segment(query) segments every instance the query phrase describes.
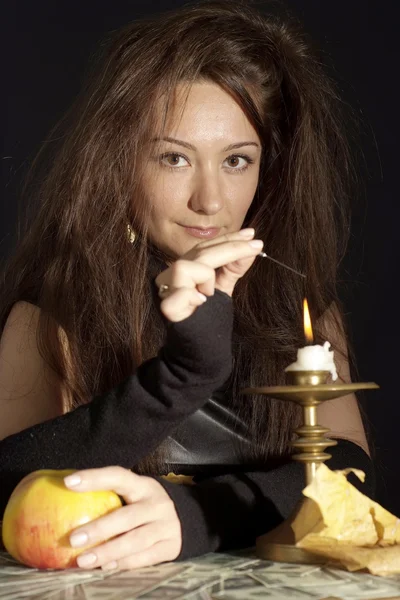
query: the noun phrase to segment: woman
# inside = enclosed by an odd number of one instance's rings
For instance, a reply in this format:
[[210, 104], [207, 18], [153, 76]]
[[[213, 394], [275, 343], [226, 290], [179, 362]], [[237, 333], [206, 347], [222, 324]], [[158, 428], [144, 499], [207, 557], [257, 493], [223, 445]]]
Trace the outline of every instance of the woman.
[[[290, 437], [299, 417], [296, 407], [274, 400], [240, 395], [242, 387], [284, 383], [284, 371], [303, 342], [301, 306], [305, 295], [311, 304], [318, 341], [328, 339], [335, 349], [339, 375], [347, 382], [350, 376], [336, 280], [347, 229], [346, 203], [350, 164], [334, 91], [308, 50], [302, 36], [292, 28], [251, 9], [217, 1], [198, 4], [129, 25], [111, 40], [98, 72], [70, 116], [62, 144], [39, 188], [40, 209], [6, 270], [2, 292], [0, 397], [0, 457], [3, 506], [22, 475], [39, 468], [80, 468], [66, 483], [72, 490], [114, 489], [127, 503], [120, 510], [74, 531], [69, 541], [78, 547], [97, 541], [97, 546], [77, 559], [81, 568], [134, 568], [187, 557], [214, 550], [246, 546], [287, 517], [303, 489], [302, 467], [290, 461]], [[332, 401], [319, 409], [319, 419], [339, 441], [329, 465], [332, 469], [351, 465], [371, 472], [367, 441], [354, 395]], [[178, 485], [159, 476], [169, 472], [195, 476], [195, 485]], [[306, 275], [307, 279], [259, 256], [264, 241], [266, 253]]]

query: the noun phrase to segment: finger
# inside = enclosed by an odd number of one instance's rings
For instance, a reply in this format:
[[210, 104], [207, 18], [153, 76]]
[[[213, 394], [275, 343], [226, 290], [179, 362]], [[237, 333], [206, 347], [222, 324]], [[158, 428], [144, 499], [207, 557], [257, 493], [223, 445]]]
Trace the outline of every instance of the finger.
[[[179, 259], [170, 267], [157, 276], [155, 281], [157, 286], [166, 285], [170, 287], [171, 291], [175, 288], [193, 288], [198, 286], [199, 291], [208, 295], [214, 294], [215, 271], [213, 268], [196, 261], [191, 260]], [[202, 288], [200, 291], [200, 285]]]
[[135, 474], [129, 470], [119, 466], [112, 466], [107, 467], [83, 470], [78, 471], [69, 476], [64, 478], [64, 483], [68, 488], [78, 492], [82, 492], [100, 490], [111, 490], [124, 498], [126, 502], [131, 503], [145, 498], [151, 491], [153, 479], [149, 477], [141, 476]]
[[[196, 285], [201, 293], [210, 294], [211, 276], [214, 290], [215, 273], [215, 269], [245, 258], [255, 257], [263, 247], [263, 243], [261, 240], [241, 241], [236, 240], [223, 243], [216, 246], [204, 247], [196, 247], [193, 260], [188, 260], [180, 259], [156, 278], [156, 285], [166, 284], [172, 287], [192, 287]], [[208, 267], [208, 271], [202, 270], [199, 264]]]
[[145, 551], [155, 544], [170, 537], [169, 529], [170, 525], [169, 521], [155, 521], [139, 527], [112, 539], [81, 554], [77, 558], [77, 565], [83, 568], [95, 568], [114, 561], [118, 561], [135, 553]]
[[239, 260], [228, 264], [217, 270], [215, 287], [231, 296], [235, 286], [238, 281], [249, 269], [254, 262], [255, 258], [254, 256], [249, 258]]
[[113, 561], [103, 566], [102, 569], [107, 571], [112, 569], [125, 570], [131, 570], [156, 565], [165, 562], [169, 562], [175, 560], [178, 556], [180, 552], [180, 546], [178, 550], [175, 542], [171, 540], [165, 540], [155, 544], [145, 551], [134, 553], [128, 557], [122, 559], [118, 561]]
[[236, 241], [231, 241], [211, 247], [199, 248], [195, 247], [196, 253], [195, 261], [206, 265], [215, 269], [219, 268], [233, 262], [246, 258], [255, 257], [262, 250], [263, 244], [262, 240], [241, 241], [235, 240]]
[[160, 303], [160, 310], [169, 321], [174, 322], [178, 322], [187, 318], [195, 311], [197, 307], [204, 303], [207, 299], [207, 297], [199, 292], [194, 288], [179, 288], [175, 290]]
[[[211, 247], [224, 243], [237, 240], [237, 241], [250, 240], [254, 237], [255, 232], [254, 228], [247, 228], [237, 232], [224, 234], [211, 240], [201, 242], [195, 246], [196, 249]], [[185, 269], [185, 262], [190, 275], [190, 268], [193, 267], [193, 260], [195, 256], [194, 248], [192, 249], [171, 266], [173, 267], [179, 264], [181, 268]], [[166, 285], [172, 286], [171, 276], [172, 268], [170, 267], [165, 270], [156, 277], [155, 282], [157, 286]], [[188, 286], [188, 281], [184, 279], [180, 284], [182, 286]], [[202, 271], [198, 271], [200, 277]]]
[[124, 506], [92, 521], [73, 531], [69, 539], [71, 546], [75, 548], [94, 545], [119, 535], [148, 523], [156, 518], [161, 511], [157, 511], [157, 505], [153, 506], [150, 514], [149, 507], [146, 500]]

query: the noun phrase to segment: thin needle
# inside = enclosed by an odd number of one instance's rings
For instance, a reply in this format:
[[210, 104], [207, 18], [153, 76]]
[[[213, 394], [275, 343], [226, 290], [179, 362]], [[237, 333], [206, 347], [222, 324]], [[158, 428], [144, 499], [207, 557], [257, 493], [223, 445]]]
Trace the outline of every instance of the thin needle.
[[262, 252], [257, 256], [269, 258], [269, 260], [270, 260], [291, 271], [297, 274], [302, 277], [306, 278], [306, 275], [283, 263], [273, 258], [264, 252]]

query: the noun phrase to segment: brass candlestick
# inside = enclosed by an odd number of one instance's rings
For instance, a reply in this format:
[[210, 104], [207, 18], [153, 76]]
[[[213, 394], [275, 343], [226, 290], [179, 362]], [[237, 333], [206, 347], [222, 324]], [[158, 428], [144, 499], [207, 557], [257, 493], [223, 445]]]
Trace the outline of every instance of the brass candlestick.
[[[304, 463], [305, 469], [305, 484], [310, 485], [319, 464], [331, 458], [330, 454], [323, 452], [327, 448], [338, 443], [326, 437], [329, 430], [317, 424], [317, 406], [322, 402], [330, 400], [361, 390], [380, 388], [377, 384], [372, 382], [343, 384], [326, 384], [330, 371], [287, 371], [286, 378], [288, 385], [244, 389], [242, 393], [247, 394], [263, 394], [278, 399], [292, 401], [301, 405], [303, 409], [303, 424], [294, 431], [299, 437], [291, 444], [298, 452], [292, 456], [293, 459]], [[256, 550], [259, 557], [270, 560], [294, 563], [319, 563], [327, 561], [323, 558], [296, 546], [293, 530], [291, 524], [307, 499], [303, 496], [289, 518], [276, 528], [256, 540]]]

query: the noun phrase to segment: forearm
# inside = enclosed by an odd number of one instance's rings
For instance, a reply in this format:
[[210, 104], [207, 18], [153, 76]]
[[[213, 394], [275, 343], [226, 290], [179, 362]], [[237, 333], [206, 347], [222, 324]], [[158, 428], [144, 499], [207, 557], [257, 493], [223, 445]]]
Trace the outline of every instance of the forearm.
[[13, 488], [23, 475], [38, 469], [92, 468], [116, 464], [130, 468], [154, 450], [184, 418], [194, 412], [204, 404], [212, 393], [227, 379], [231, 366], [231, 357], [230, 353], [232, 320], [231, 300], [225, 294], [217, 293], [189, 318], [168, 327], [166, 343], [157, 357], [141, 365], [135, 374], [107, 393], [76, 409], [67, 414], [34, 426], [6, 438], [0, 442], [0, 506], [2, 510]]
[[[303, 465], [290, 461], [274, 469], [230, 474], [204, 479], [195, 486], [180, 486], [164, 480], [160, 480], [175, 503], [182, 527], [183, 543], [179, 560], [213, 551], [249, 547], [253, 546], [257, 537], [271, 530], [288, 517], [300, 498], [302, 490], [305, 486]], [[366, 483], [362, 484], [356, 477], [350, 481], [365, 494], [373, 498], [375, 491], [375, 480], [372, 462], [362, 449], [351, 442], [340, 440], [338, 446], [330, 450], [332, 458], [327, 464], [332, 470], [350, 467], [359, 468], [366, 472]]]

